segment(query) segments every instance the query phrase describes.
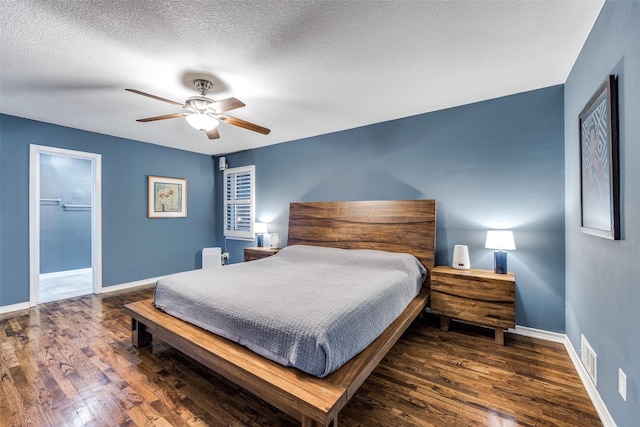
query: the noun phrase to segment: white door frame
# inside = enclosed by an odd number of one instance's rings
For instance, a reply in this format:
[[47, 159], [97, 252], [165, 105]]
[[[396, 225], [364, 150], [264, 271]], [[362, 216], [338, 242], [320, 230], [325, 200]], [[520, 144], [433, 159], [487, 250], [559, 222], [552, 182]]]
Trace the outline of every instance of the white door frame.
[[30, 306], [37, 305], [39, 289], [40, 263], [40, 154], [50, 154], [90, 160], [92, 164], [92, 186], [91, 233], [91, 254], [93, 291], [94, 295], [102, 292], [102, 271], [101, 210], [101, 155], [97, 154], [52, 147], [30, 144], [29, 191], [29, 236], [30, 258]]

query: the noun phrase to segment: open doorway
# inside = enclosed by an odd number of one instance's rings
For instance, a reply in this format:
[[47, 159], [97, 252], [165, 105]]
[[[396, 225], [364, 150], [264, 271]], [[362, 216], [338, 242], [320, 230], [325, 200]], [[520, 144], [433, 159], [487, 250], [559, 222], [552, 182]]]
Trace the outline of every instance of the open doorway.
[[99, 154], [88, 153], [43, 146], [31, 145], [30, 170], [30, 305], [92, 293], [99, 293], [101, 289], [101, 213], [100, 192], [101, 158]]

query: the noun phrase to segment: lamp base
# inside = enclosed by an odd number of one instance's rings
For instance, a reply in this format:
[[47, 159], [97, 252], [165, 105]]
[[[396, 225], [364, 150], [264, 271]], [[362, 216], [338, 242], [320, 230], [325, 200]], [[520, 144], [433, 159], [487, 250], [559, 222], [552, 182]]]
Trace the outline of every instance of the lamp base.
[[507, 251], [494, 251], [494, 272], [497, 274], [507, 274]]
[[258, 234], [257, 237], [257, 246], [260, 247], [264, 247], [264, 235], [262, 234]]

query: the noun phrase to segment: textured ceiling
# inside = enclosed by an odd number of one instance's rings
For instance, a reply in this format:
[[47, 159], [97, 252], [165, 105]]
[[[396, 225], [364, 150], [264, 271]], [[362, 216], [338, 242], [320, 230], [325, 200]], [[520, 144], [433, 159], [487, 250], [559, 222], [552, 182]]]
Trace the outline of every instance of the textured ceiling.
[[[330, 1], [270, 1], [35, 0], [4, 0], [0, 5], [2, 23], [1, 36], [0, 112], [8, 114], [206, 154], [221, 154], [313, 136], [563, 83], [571, 68], [603, 4], [603, 0], [589, 1]], [[225, 124], [219, 125], [220, 139], [211, 141], [181, 118], [140, 124], [135, 119], [179, 112], [180, 108], [123, 90], [131, 88], [180, 102], [196, 94], [191, 82], [195, 77], [206, 77], [216, 83], [211, 98], [237, 97], [247, 106], [231, 111], [231, 115], [272, 129], [267, 136]]]

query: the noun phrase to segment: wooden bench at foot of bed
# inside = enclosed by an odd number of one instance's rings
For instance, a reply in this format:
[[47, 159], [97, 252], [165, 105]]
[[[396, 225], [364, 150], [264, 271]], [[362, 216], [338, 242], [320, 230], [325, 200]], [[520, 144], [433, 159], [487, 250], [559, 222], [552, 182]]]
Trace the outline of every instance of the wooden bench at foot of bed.
[[294, 368], [282, 366], [256, 354], [245, 347], [169, 315], [155, 308], [151, 299], [125, 305], [124, 310], [132, 319], [132, 339], [134, 347], [142, 347], [150, 343], [153, 335], [226, 378], [300, 421], [303, 427], [337, 425], [338, 414], [407, 328], [425, 307], [429, 296], [429, 288], [424, 288], [399, 317], [367, 348], [336, 371], [325, 378], [318, 378]]

